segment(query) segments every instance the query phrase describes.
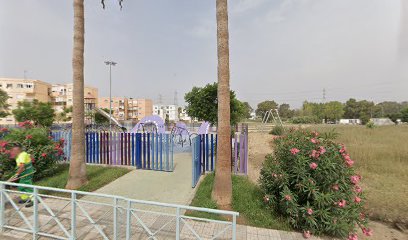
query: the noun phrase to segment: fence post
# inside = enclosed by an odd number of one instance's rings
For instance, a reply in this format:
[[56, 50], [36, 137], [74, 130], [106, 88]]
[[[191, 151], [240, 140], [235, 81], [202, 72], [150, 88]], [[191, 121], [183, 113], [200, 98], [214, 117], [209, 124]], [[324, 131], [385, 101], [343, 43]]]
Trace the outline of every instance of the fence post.
[[71, 194], [71, 240], [75, 240], [76, 238], [76, 194], [77, 193], [73, 192]]
[[38, 238], [39, 224], [38, 204], [38, 189], [35, 187], [33, 187], [33, 201], [34, 199], [33, 208], [33, 240], [35, 240]]
[[232, 228], [232, 240], [236, 240], [236, 216], [234, 213], [233, 217]]
[[179, 240], [180, 238], [180, 209], [181, 208], [177, 207], [176, 212], [176, 240]]
[[131, 236], [130, 237], [131, 231], [131, 204], [130, 200], [127, 200], [127, 209], [126, 214], [127, 212], [126, 219], [126, 240], [129, 240]]
[[116, 240], [118, 235], [117, 228], [117, 221], [118, 216], [117, 211], [118, 200], [115, 196], [114, 201], [113, 205], [114, 203], [113, 215], [113, 239]]
[[2, 232], [4, 231], [5, 219], [5, 198], [4, 193], [5, 187], [3, 183], [0, 183], [0, 231]]

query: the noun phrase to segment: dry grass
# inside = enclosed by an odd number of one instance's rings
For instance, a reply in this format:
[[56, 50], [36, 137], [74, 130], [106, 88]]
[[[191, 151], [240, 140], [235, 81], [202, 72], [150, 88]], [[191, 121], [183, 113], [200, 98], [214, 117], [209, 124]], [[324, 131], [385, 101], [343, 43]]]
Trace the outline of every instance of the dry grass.
[[372, 218], [385, 221], [408, 220], [408, 126], [391, 126], [377, 127], [373, 129], [369, 129], [363, 126], [328, 126], [318, 125], [310, 128], [324, 132], [329, 131], [334, 128], [339, 134], [337, 141], [345, 144], [352, 157], [355, 161], [356, 170], [363, 176], [363, 186], [365, 187], [367, 199], [367, 209]]

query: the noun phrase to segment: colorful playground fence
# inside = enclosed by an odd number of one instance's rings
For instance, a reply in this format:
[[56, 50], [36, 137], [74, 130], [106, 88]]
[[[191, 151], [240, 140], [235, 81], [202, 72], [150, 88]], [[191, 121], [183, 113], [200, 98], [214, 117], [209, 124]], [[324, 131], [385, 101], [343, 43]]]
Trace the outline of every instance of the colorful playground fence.
[[[173, 139], [170, 134], [148, 133], [129, 133], [107, 132], [87, 132], [85, 141], [86, 147], [86, 163], [93, 164], [101, 164], [123, 166], [131, 166], [142, 169], [161, 171], [173, 171], [174, 167], [174, 163], [173, 148], [174, 144]], [[66, 161], [70, 161], [71, 152], [72, 148], [71, 144], [72, 140], [72, 135], [71, 131], [52, 131], [52, 138], [57, 141], [63, 137], [65, 140], [64, 152], [66, 157]]]
[[[197, 184], [201, 176], [207, 172], [213, 172], [215, 168], [217, 139], [217, 134], [201, 134], [192, 139], [192, 187], [194, 188]], [[248, 171], [248, 125], [242, 125], [241, 132], [236, 133], [232, 139], [232, 143], [231, 156], [232, 169], [231, 169], [234, 174], [240, 174], [247, 175]]]

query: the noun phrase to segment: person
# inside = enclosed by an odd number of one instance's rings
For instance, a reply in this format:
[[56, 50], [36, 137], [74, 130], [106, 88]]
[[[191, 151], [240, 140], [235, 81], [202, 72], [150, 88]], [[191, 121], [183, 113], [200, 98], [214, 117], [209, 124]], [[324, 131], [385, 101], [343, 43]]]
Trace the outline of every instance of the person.
[[[33, 176], [35, 172], [30, 155], [27, 152], [23, 151], [22, 146], [17, 144], [12, 147], [10, 154], [11, 158], [15, 159], [16, 163], [16, 174], [9, 181], [17, 181], [21, 184], [33, 185]], [[33, 188], [27, 187], [19, 186], [17, 190], [24, 193], [18, 198], [18, 204], [26, 204], [26, 208], [32, 206], [32, 196]]]

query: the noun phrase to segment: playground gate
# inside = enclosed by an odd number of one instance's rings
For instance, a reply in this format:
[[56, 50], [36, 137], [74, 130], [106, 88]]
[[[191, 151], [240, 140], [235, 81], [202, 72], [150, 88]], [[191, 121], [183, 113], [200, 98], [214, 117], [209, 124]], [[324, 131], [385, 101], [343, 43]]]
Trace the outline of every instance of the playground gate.
[[[192, 187], [194, 188], [197, 184], [201, 176], [207, 172], [213, 172], [215, 168], [217, 139], [217, 134], [201, 134], [192, 139]], [[231, 141], [232, 141], [231, 148], [231, 161], [232, 169], [231, 169], [234, 174], [240, 174], [247, 175], [248, 171], [248, 126], [243, 124], [241, 132], [235, 134]]]
[[[121, 166], [131, 166], [142, 169], [161, 171], [173, 171], [174, 167], [174, 158], [173, 153], [174, 143], [171, 134], [149, 133], [130, 133], [108, 132], [87, 132], [85, 141], [86, 157], [86, 163], [93, 164], [101, 164]], [[56, 142], [62, 138], [66, 139], [65, 140], [64, 152], [66, 157], [66, 161], [70, 161], [72, 146], [72, 135], [71, 131], [62, 132], [60, 131], [53, 131], [52, 136]]]

